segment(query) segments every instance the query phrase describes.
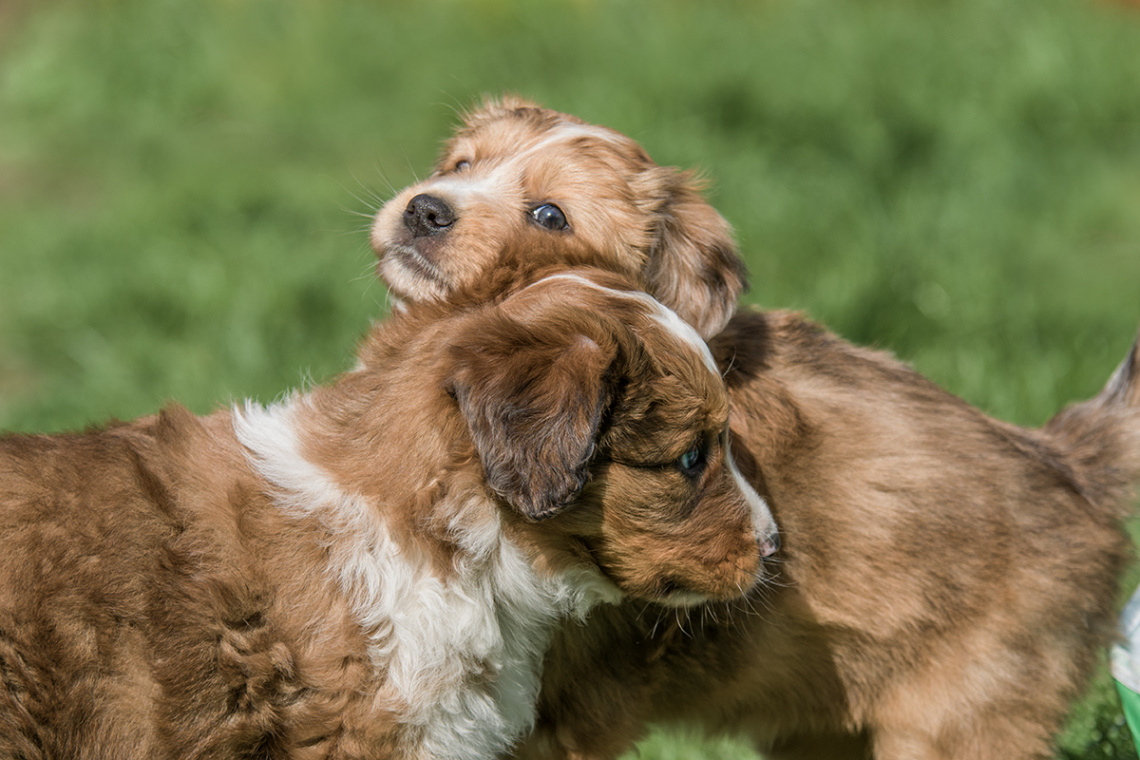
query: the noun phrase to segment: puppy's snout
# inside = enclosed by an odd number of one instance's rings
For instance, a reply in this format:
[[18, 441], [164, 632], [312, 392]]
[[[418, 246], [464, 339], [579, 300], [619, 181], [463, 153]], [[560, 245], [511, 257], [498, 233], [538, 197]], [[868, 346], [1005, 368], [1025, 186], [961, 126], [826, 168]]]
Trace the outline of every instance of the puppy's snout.
[[437, 235], [448, 230], [456, 220], [456, 214], [450, 205], [439, 197], [426, 194], [419, 194], [412, 198], [405, 209], [403, 219], [405, 225], [415, 238]]
[[772, 557], [779, 552], [781, 545], [780, 533], [774, 529], [770, 534], [759, 539], [758, 544], [760, 552], [762, 558], [767, 559]]

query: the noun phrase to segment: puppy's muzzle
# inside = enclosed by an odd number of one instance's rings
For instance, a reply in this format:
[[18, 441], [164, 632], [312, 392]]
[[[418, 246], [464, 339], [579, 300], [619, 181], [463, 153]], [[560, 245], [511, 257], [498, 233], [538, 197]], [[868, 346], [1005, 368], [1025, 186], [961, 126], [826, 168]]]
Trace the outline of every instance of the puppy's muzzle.
[[758, 541], [758, 545], [762, 559], [769, 559], [778, 553], [781, 547], [781, 541], [779, 531], [774, 531], [768, 536]]
[[433, 236], [447, 231], [454, 223], [457, 217], [454, 211], [447, 202], [438, 197], [426, 194], [419, 194], [412, 198], [405, 209], [403, 217], [404, 226], [412, 233], [414, 238], [419, 238]]

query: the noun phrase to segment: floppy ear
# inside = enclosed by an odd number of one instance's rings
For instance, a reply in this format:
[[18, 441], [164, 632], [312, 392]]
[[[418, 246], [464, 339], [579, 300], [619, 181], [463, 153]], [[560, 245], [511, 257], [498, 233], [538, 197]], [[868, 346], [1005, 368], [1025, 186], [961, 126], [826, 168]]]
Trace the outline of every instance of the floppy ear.
[[728, 387], [733, 389], [767, 369], [773, 353], [771, 314], [749, 309], [742, 309], [734, 314], [722, 330], [708, 341], [708, 347]]
[[557, 515], [582, 490], [598, 436], [601, 418], [609, 402], [609, 370], [614, 358], [614, 349], [606, 350], [584, 334], [533, 333], [520, 325], [501, 318], [494, 325], [481, 322], [454, 343], [451, 349], [454, 362], [450, 385], [467, 425], [490, 487], [520, 513], [535, 521]]
[[672, 309], [707, 340], [722, 330], [735, 311], [737, 299], [746, 286], [745, 267], [737, 252], [730, 226], [702, 197], [698, 183], [690, 173], [662, 167], [673, 174], [672, 180], [674, 184], [661, 211], [662, 219], [645, 274], [646, 288], [650, 294]]

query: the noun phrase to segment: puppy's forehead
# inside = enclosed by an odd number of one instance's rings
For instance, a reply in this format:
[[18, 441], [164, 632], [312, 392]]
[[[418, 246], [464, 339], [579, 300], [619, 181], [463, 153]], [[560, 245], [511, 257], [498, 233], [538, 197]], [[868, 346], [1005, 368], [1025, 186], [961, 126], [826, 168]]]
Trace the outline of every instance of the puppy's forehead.
[[[537, 130], [526, 124], [500, 120], [455, 137], [437, 167], [439, 174], [431, 180], [433, 187], [450, 194], [457, 199], [476, 197], [491, 201], [500, 200], [519, 190], [517, 184], [523, 177], [542, 178], [548, 184], [560, 176], [564, 181], [567, 168], [590, 166], [588, 176], [607, 177], [610, 183], [623, 184], [621, 176], [637, 173], [651, 161], [633, 155], [642, 152], [640, 147], [620, 134], [602, 127], [570, 122], [561, 122], [548, 129]], [[461, 172], [449, 171], [460, 160], [471, 162], [474, 168]]]
[[[563, 287], [567, 286], [584, 289], [586, 293], [594, 294], [608, 301], [634, 306], [640, 312], [649, 318], [671, 341], [685, 346], [698, 355], [709, 372], [719, 378], [720, 372], [708, 346], [694, 328], [684, 321], [674, 312], [644, 292], [617, 289], [594, 281], [583, 275], [575, 273], [559, 273], [545, 277], [525, 290], [537, 289], [545, 286], [554, 287]], [[588, 303], [583, 303], [581, 308], [589, 308]]]
[[453, 160], [498, 160], [520, 165], [527, 165], [543, 155], [559, 152], [562, 148], [574, 148], [578, 156], [589, 155], [591, 147], [639, 163], [653, 163], [639, 144], [622, 134], [605, 127], [569, 119], [555, 112], [551, 112], [555, 118], [539, 120], [505, 117], [460, 129], [447, 148], [446, 157]]

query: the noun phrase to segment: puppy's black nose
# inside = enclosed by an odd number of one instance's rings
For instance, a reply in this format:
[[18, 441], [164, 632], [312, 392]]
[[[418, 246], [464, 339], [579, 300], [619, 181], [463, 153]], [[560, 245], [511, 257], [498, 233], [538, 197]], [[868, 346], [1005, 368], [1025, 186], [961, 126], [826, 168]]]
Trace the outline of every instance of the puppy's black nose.
[[452, 208], [443, 200], [435, 196], [424, 194], [419, 194], [411, 199], [404, 212], [403, 220], [406, 227], [416, 238], [435, 235], [446, 231], [456, 221], [456, 216]]

